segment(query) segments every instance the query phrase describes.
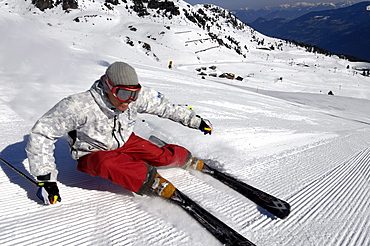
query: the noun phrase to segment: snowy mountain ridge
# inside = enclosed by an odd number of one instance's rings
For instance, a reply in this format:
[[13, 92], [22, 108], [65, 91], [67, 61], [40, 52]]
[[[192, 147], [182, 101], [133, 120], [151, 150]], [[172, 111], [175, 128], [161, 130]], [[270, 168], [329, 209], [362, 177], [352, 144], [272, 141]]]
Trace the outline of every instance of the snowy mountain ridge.
[[[200, 5], [192, 6], [181, 0], [175, 1], [167, 1], [163, 2], [155, 0], [149, 1], [133, 1], [129, 0], [121, 2], [115, 2], [113, 3], [101, 1], [85, 1], [80, 2], [77, 9], [63, 9], [60, 4], [50, 9], [44, 9], [41, 11], [31, 3], [26, 10], [21, 8], [18, 11], [28, 14], [38, 15], [43, 18], [47, 19], [51, 17], [60, 16], [58, 23], [47, 23], [50, 25], [56, 24], [61, 26], [67, 24], [75, 26], [77, 29], [85, 25], [95, 25], [97, 30], [99, 25], [115, 25], [115, 20], [123, 18], [129, 18], [134, 16], [143, 22], [147, 22], [153, 25], [162, 25], [169, 29], [171, 25], [188, 26], [198, 30], [199, 41], [207, 42], [210, 47], [223, 46], [235, 50], [239, 55], [246, 56], [247, 49], [241, 45], [240, 34], [249, 33], [253, 33], [253, 30], [238, 20], [228, 11], [213, 5]], [[152, 42], [159, 37], [154, 37], [150, 34], [141, 39], [148, 39]], [[160, 33], [161, 37], [169, 31], [165, 29]], [[233, 38], [235, 31], [239, 32], [239, 37]], [[133, 31], [137, 28], [133, 27], [129, 29]], [[95, 15], [90, 13], [95, 11]]]
[[[317, 7], [321, 6], [325, 7], [329, 6], [337, 8], [344, 7], [352, 4], [356, 2], [353, 1], [346, 1], [337, 3], [327, 2], [317, 3], [299, 2], [291, 4], [282, 4], [277, 7], [288, 9], [289, 8], [293, 8], [310, 7]], [[266, 7], [266, 9], [272, 8], [270, 7]]]
[[269, 6], [259, 9], [241, 9], [231, 10], [239, 19], [245, 23], [252, 23], [258, 19], [263, 18], [269, 20], [279, 18], [283, 18], [288, 20], [292, 20], [310, 12], [341, 8], [349, 6], [357, 3], [353, 1], [344, 1], [346, 2], [330, 3], [332, 2], [318, 3], [313, 3], [301, 2], [289, 4], [284, 4], [276, 6]]
[[[275, 6], [267, 6], [260, 9], [261, 10], [271, 11], [275, 11], [285, 9], [291, 9], [289, 10], [295, 9], [304, 8], [329, 7], [333, 7], [338, 8], [343, 7], [354, 4], [356, 2], [352, 1], [344, 1], [342, 2], [335, 3], [331, 2], [320, 2], [316, 3], [306, 2], [300, 2], [289, 4], [282, 4]], [[250, 8], [241, 8], [238, 10], [253, 10]]]

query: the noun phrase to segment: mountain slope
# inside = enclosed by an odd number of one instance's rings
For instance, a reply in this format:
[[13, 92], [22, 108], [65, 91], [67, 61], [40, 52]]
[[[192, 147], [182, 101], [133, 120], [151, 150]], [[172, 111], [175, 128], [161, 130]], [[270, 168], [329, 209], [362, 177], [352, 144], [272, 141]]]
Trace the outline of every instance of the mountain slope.
[[[130, 8], [132, 1], [109, 8], [101, 1], [84, 1], [79, 9], [72, 9], [67, 13], [60, 7], [39, 11], [29, 1], [15, 0], [13, 4], [0, 2], [0, 28], [5, 37], [0, 39], [0, 121], [1, 129], [0, 156], [29, 175], [25, 148], [30, 128], [43, 113], [65, 96], [87, 90], [104, 72], [108, 65], [117, 60], [126, 61], [136, 68], [141, 83], [159, 90], [174, 103], [192, 106], [199, 115], [210, 120], [215, 128], [212, 134], [205, 136], [201, 132], [152, 115], [141, 115], [136, 123], [135, 133], [145, 138], [154, 134], [168, 142], [184, 146], [195, 155], [212, 161], [213, 165], [235, 177], [289, 202], [292, 206], [292, 213], [285, 221], [277, 219], [242, 196], [209, 177], [198, 172], [175, 168], [158, 170], [161, 174], [175, 184], [179, 189], [244, 236], [258, 245], [364, 245], [370, 244], [369, 227], [369, 129], [370, 86], [369, 78], [358, 73], [356, 69], [368, 67], [369, 63], [355, 63], [332, 56], [311, 53], [295, 45], [267, 37], [248, 28], [239, 29], [226, 20], [227, 13], [221, 10], [216, 23], [206, 23], [230, 48], [211, 39], [201, 23], [190, 21], [184, 11], [170, 19], [157, 14], [140, 17]], [[152, 245], [219, 245], [218, 241], [177, 206], [150, 194], [138, 196], [106, 180], [76, 171], [76, 161], [71, 159], [65, 137], [56, 142], [55, 157], [59, 172], [58, 184], [63, 202], [50, 206], [43, 205], [35, 195], [36, 187], [6, 166], [0, 163], [0, 241], [1, 245]], [[196, 14], [202, 6], [188, 7], [184, 1], [174, 1], [179, 8]], [[233, 73], [242, 77], [242, 81], [217, 77], [223, 73]], [[245, 51], [246, 58], [234, 49], [238, 44]], [[212, 18], [211, 9], [207, 7], [202, 10]], [[172, 69], [167, 68], [170, 60], [174, 61]], [[328, 91], [333, 91], [334, 96], [327, 96]], [[236, 40], [239, 44], [230, 41], [228, 36]]]
[[370, 5], [369, 1], [353, 5], [349, 7], [332, 10], [313, 12], [290, 21], [283, 19], [268, 20], [260, 19], [250, 25], [257, 30], [267, 35], [284, 39], [295, 40], [295, 41], [317, 46], [337, 54], [345, 54], [361, 58], [366, 60], [370, 60], [370, 51], [366, 48], [370, 35], [370, 11], [366, 11], [366, 7]]

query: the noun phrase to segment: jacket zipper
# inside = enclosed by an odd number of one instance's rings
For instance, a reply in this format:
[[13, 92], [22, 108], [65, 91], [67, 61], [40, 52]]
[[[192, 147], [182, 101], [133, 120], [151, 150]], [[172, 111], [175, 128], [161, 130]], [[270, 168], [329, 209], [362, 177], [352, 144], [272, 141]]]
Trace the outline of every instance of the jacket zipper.
[[117, 142], [117, 146], [119, 146], [116, 148], [120, 148], [120, 142], [117, 137], [115, 133], [116, 129], [117, 115], [115, 115], [114, 118], [114, 124], [112, 132], [112, 135]]

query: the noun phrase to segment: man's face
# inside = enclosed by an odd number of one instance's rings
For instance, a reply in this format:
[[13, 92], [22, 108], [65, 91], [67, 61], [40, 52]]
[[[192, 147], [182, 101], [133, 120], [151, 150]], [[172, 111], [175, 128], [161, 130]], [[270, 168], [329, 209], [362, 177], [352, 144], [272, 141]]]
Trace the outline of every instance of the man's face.
[[128, 109], [128, 105], [133, 101], [131, 100], [130, 100], [127, 102], [122, 102], [115, 97], [112, 92], [108, 91], [110, 92], [107, 92], [108, 99], [109, 99], [113, 106], [117, 109], [121, 111], [124, 111]]

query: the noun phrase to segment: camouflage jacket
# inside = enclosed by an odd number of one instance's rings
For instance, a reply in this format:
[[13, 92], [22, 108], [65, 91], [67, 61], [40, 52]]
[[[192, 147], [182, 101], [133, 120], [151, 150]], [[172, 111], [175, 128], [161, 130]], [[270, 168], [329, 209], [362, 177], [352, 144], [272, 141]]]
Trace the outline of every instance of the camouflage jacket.
[[200, 124], [200, 118], [196, 116], [194, 112], [183, 107], [175, 105], [165, 98], [163, 94], [153, 89], [143, 86], [138, 98], [136, 101], [129, 104], [129, 108], [123, 112], [116, 109], [112, 105], [102, 87], [101, 80], [97, 80], [93, 85], [90, 90], [64, 98], [38, 120], [31, 130], [26, 150], [29, 162], [31, 173], [36, 176], [51, 174], [50, 181], [56, 181], [58, 172], [56, 166], [54, 156], [54, 144], [58, 138], [68, 134], [68, 140], [70, 147], [72, 158], [77, 159], [92, 152], [102, 150], [107, 151], [116, 149], [123, 146], [130, 136], [134, 128], [138, 113], [147, 113], [156, 115], [173, 120], [191, 128], [198, 128]]

